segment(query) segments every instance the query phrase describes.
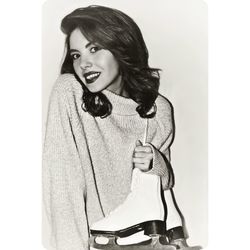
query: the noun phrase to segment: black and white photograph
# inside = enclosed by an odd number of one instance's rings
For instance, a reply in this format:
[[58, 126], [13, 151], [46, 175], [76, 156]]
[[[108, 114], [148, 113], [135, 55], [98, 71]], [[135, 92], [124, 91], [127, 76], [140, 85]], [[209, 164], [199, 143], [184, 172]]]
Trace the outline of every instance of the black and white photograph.
[[0, 211], [1, 249], [50, 250], [228, 250], [248, 249], [250, 213], [249, 191], [249, 148], [250, 134], [249, 61], [250, 55], [249, 12], [250, 2], [245, 0], [38, 0], [2, 1], [0, 20], [1, 29], [0, 140], [0, 192], [1, 202]]
[[42, 241], [43, 246], [49, 250], [92, 250], [96, 249], [119, 250], [195, 250], [204, 249], [208, 243], [208, 33], [207, 3], [200, 0], [186, 0], [126, 1], [122, 0], [92, 1], [47, 0], [42, 7]]

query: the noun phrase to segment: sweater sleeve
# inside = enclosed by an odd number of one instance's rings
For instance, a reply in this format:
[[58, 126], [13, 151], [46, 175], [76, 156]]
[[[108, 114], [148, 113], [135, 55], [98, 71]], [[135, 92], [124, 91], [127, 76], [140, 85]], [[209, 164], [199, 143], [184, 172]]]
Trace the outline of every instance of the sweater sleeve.
[[[47, 120], [43, 154], [43, 197], [45, 209], [51, 229], [51, 244], [58, 250], [84, 250], [89, 249], [88, 244], [88, 230], [85, 209], [84, 195], [85, 189], [84, 174], [81, 166], [72, 128], [69, 105], [65, 89], [62, 86], [59, 79], [56, 83], [51, 93]], [[81, 219], [76, 220], [76, 217]]]
[[153, 155], [152, 168], [147, 172], [150, 174], [155, 174], [161, 177], [162, 186], [163, 190], [171, 189], [174, 185], [174, 175], [172, 167], [170, 163], [170, 147], [172, 143], [174, 136], [174, 124], [172, 112], [170, 104], [165, 102], [164, 108], [163, 112], [160, 108], [159, 112], [160, 112], [158, 119], [158, 132], [161, 136], [159, 142], [154, 145], [150, 143], [147, 144], [152, 148]]

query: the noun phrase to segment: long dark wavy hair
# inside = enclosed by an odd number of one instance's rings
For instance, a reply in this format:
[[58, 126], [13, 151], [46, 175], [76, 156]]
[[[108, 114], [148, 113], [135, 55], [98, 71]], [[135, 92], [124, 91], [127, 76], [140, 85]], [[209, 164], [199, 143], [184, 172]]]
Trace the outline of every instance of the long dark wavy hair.
[[136, 110], [142, 118], [150, 118], [154, 117], [156, 110], [155, 101], [158, 95], [159, 83], [159, 69], [150, 68], [148, 64], [148, 51], [141, 32], [139, 28], [132, 18], [120, 11], [115, 9], [102, 6], [92, 5], [85, 8], [78, 8], [71, 13], [64, 17], [61, 23], [61, 29], [66, 36], [66, 54], [61, 69], [61, 74], [68, 73], [72, 73], [80, 83], [83, 89], [83, 109], [94, 116], [107, 117], [112, 111], [112, 105], [104, 94], [100, 92], [94, 93], [89, 91], [77, 76], [74, 71], [72, 58], [69, 53], [69, 37], [73, 30], [79, 28], [88, 41], [99, 44], [102, 48], [110, 51], [114, 56], [118, 62], [121, 75], [124, 83], [124, 87], [130, 98], [134, 100], [138, 105]]

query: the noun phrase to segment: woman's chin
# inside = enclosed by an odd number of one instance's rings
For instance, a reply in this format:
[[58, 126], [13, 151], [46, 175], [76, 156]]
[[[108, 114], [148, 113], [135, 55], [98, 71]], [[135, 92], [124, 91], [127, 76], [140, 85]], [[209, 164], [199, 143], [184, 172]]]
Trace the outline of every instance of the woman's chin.
[[96, 88], [95, 86], [85, 85], [85, 86], [91, 93], [95, 93], [100, 92], [104, 89], [100, 88]]

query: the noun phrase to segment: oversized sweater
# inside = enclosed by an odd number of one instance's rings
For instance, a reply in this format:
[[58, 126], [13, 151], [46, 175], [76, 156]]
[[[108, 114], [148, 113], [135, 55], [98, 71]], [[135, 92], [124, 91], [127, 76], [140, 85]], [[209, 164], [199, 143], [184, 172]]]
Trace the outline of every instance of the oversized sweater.
[[[132, 157], [135, 146], [136, 140], [143, 140], [146, 123], [146, 119], [141, 118], [135, 108], [139, 105], [131, 99], [120, 96], [107, 90], [102, 90], [112, 104], [112, 112], [107, 118], [94, 117], [82, 109], [82, 87], [72, 74], [63, 74], [57, 80], [51, 92], [46, 128], [43, 156], [43, 194], [45, 207], [52, 230], [52, 238], [55, 243], [57, 250], [84, 250], [88, 249], [89, 226], [94, 222], [102, 218], [123, 202], [129, 193], [133, 166]], [[173, 138], [173, 124], [170, 104], [163, 96], [159, 95], [156, 100], [157, 112], [154, 118], [148, 119], [147, 140], [153, 151], [153, 165], [147, 174], [155, 174], [161, 177], [163, 190], [173, 187], [173, 176], [165, 159], [169, 159], [169, 147]]]

